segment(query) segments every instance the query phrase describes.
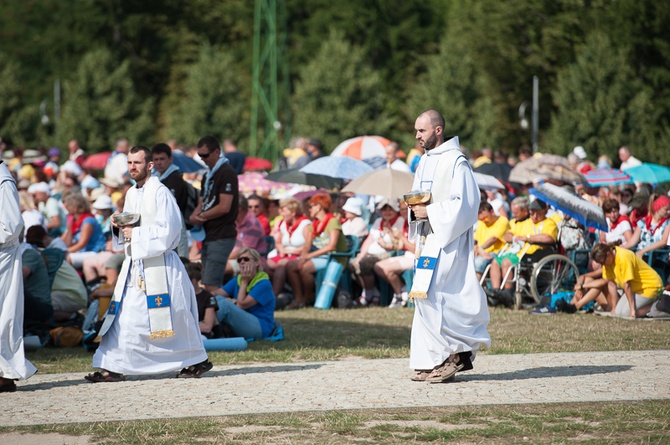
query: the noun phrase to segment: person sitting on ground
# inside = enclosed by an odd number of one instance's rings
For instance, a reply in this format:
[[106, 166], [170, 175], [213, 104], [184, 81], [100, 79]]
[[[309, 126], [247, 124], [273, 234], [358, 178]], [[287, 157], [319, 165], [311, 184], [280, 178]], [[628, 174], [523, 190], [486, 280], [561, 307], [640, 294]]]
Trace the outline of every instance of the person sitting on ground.
[[651, 203], [648, 215], [638, 221], [632, 236], [622, 247], [629, 249], [636, 249], [637, 256], [641, 258], [648, 252], [665, 247], [668, 243], [670, 231], [670, 198], [665, 195], [658, 196], [652, 195]]
[[321, 193], [313, 196], [309, 199], [309, 213], [313, 220], [310, 236], [304, 246], [299, 258], [289, 261], [286, 266], [287, 280], [293, 289], [295, 298], [287, 307], [287, 309], [298, 309], [314, 302], [315, 282], [314, 274], [318, 271], [326, 268], [328, 263], [328, 254], [332, 252], [346, 252], [346, 239], [342, 233], [340, 221], [330, 211], [332, 200], [328, 194]]
[[85, 197], [79, 193], [70, 193], [63, 199], [63, 203], [69, 214], [67, 224], [67, 228], [65, 232], [61, 237], [68, 247], [69, 252], [68, 261], [77, 269], [81, 269], [85, 258], [92, 256], [99, 252], [104, 250], [106, 241], [99, 223], [90, 212], [89, 204]]
[[267, 212], [267, 208], [265, 200], [261, 196], [253, 194], [247, 198], [249, 210], [258, 220], [263, 228], [265, 235], [271, 235], [271, 227]]
[[608, 231], [606, 232], [601, 231], [599, 235], [599, 242], [612, 243], [619, 240], [622, 244], [630, 241], [633, 235], [632, 228], [628, 216], [620, 214], [620, 205], [615, 199], [610, 198], [605, 200], [604, 200], [601, 206], [606, 217], [608, 227]]
[[[663, 289], [663, 283], [657, 272], [630, 250], [617, 246], [617, 243], [598, 243], [591, 251], [592, 259], [603, 266], [602, 279], [615, 281], [617, 286], [623, 290], [623, 296], [621, 296], [608, 285], [607, 304], [601, 306], [606, 310], [610, 310], [612, 315], [618, 317], [644, 317], [649, 312], [655, 299]], [[600, 289], [604, 290], [602, 284], [595, 280], [590, 283], [584, 283], [584, 289], [594, 288], [601, 284]]]
[[268, 260], [267, 264], [275, 295], [278, 295], [283, 292], [286, 281], [286, 265], [289, 261], [297, 259], [300, 255], [307, 239], [308, 241], [310, 234], [310, 227], [312, 222], [302, 214], [302, 204], [296, 198], [286, 198], [280, 202], [280, 213], [282, 218], [274, 235], [275, 241], [275, 250], [268, 255]]
[[[88, 298], [86, 288], [76, 270], [66, 261], [62, 261], [60, 266], [57, 270], [50, 289], [51, 303], [53, 310], [53, 315], [54, 321], [59, 322], [70, 320], [76, 316], [77, 311], [86, 308]], [[51, 239], [47, 234], [45, 229], [41, 226], [32, 226], [28, 231], [26, 235], [26, 242], [40, 251], [48, 246]]]
[[68, 249], [64, 242], [59, 238], [53, 238], [48, 235], [46, 230], [43, 226], [37, 225], [29, 228], [26, 232], [26, 242], [34, 246], [38, 246], [42, 248], [53, 248], [62, 250], [67, 257]]
[[363, 211], [363, 202], [358, 198], [350, 196], [342, 207], [342, 211], [344, 214], [345, 220], [342, 224], [342, 232], [345, 236], [348, 235], [354, 236], [358, 238], [362, 241], [368, 234], [368, 225], [362, 217]]
[[602, 265], [591, 259], [591, 262], [596, 265], [594, 269], [579, 276], [573, 288], [574, 295], [569, 303], [563, 299], [558, 300], [556, 303], [557, 310], [568, 313], [574, 313], [580, 310], [586, 309], [588, 304], [595, 301], [600, 307], [609, 310], [608, 296], [617, 292], [616, 282], [602, 277]]
[[217, 316], [218, 304], [215, 296], [202, 287], [200, 281], [202, 278], [202, 264], [188, 261], [184, 261], [186, 270], [190, 280], [194, 288], [196, 296], [198, 314], [199, 326], [201, 334], [206, 338], [210, 339], [219, 338], [224, 336], [222, 328], [218, 321]]
[[257, 339], [266, 338], [272, 333], [275, 323], [274, 319], [275, 297], [268, 275], [263, 270], [260, 254], [255, 249], [244, 247], [239, 250], [237, 258], [239, 265], [240, 274], [226, 283], [222, 289], [222, 297], [216, 297], [219, 308], [217, 315], [219, 322], [229, 328], [234, 336]]
[[364, 240], [357, 255], [349, 264], [354, 276], [361, 286], [362, 294], [354, 301], [357, 306], [379, 305], [380, 299], [380, 291], [376, 288], [374, 269], [374, 265], [381, 260], [388, 258], [391, 252], [399, 249], [397, 240], [407, 222], [400, 214], [400, 205], [397, 199], [384, 198], [377, 205], [377, 211], [382, 215], [372, 223], [369, 235]]
[[24, 320], [23, 324], [25, 332], [32, 332], [41, 333], [45, 331], [46, 325], [50, 320], [53, 315], [54, 311], [50, 296], [50, 286], [47, 266], [43, 258], [39, 252], [24, 240], [23, 228], [19, 237], [22, 260], [24, 303]]
[[[503, 278], [510, 268], [518, 264], [522, 256], [526, 263], [534, 264], [544, 257], [552, 253], [558, 234], [558, 228], [552, 220], [546, 217], [547, 209], [547, 204], [538, 199], [529, 204], [526, 197], [518, 197], [513, 200], [511, 208], [514, 220], [510, 222], [510, 229], [505, 235], [505, 241], [511, 245], [510, 250], [497, 256], [491, 264], [490, 274], [492, 289], [497, 290], [500, 286]], [[488, 301], [494, 305], [500, 302], [508, 306], [512, 305], [515, 300], [514, 293], [514, 283], [506, 279], [503, 292], [496, 292]]]
[[474, 250], [475, 258], [475, 269], [478, 279], [480, 279], [486, 268], [505, 245], [504, 235], [510, 228], [508, 219], [504, 216], [497, 216], [491, 204], [486, 201], [482, 201], [479, 206], [478, 223], [474, 233], [475, 246]]

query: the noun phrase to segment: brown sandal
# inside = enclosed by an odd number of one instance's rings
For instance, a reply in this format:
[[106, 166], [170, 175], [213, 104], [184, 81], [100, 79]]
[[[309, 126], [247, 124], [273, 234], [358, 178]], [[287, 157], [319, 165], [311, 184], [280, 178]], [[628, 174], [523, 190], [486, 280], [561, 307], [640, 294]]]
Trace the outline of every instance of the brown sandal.
[[416, 374], [411, 377], [412, 382], [413, 381], [420, 382], [424, 382], [431, 373], [433, 371], [429, 370], [416, 370]]
[[125, 381], [126, 377], [122, 374], [109, 371], [105, 370], [100, 371], [102, 372], [97, 371], [93, 373], [89, 374], [84, 377], [87, 380], [94, 383], [107, 382], [120, 382]]
[[213, 364], [208, 360], [202, 362], [182, 369], [180, 373], [177, 376], [177, 378], [199, 378], [203, 374], [213, 368]]
[[458, 368], [451, 356], [442, 364], [433, 369], [426, 379], [427, 382], [434, 383], [444, 383], [452, 380], [458, 370]]
[[0, 384], [0, 393], [5, 392], [14, 392], [18, 389], [14, 381], [12, 380], [7, 379], [4, 383]]

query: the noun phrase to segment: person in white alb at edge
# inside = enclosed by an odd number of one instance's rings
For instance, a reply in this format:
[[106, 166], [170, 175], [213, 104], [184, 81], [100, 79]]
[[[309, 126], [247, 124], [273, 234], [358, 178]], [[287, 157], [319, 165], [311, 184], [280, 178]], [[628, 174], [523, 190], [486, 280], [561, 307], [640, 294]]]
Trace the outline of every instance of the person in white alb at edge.
[[6, 165], [0, 160], [0, 220], [0, 392], [13, 392], [17, 390], [14, 380], [25, 380], [35, 373], [36, 369], [25, 357], [23, 336], [24, 304], [24, 298], [22, 268], [22, 258], [19, 241], [19, 235], [23, 229], [23, 223], [20, 210], [18, 193], [16, 184]]
[[487, 331], [489, 315], [485, 294], [477, 279], [474, 264], [473, 226], [477, 220], [480, 200], [480, 192], [466, 157], [461, 153], [457, 136], [444, 142], [444, 118], [436, 110], [428, 110], [420, 115], [415, 122], [416, 138], [426, 152], [419, 162], [412, 191], [431, 191], [431, 199], [428, 203], [410, 205], [410, 238], [417, 242], [417, 260], [415, 277], [410, 296], [416, 305], [411, 334], [410, 367], [417, 372], [411, 380], [437, 383], [451, 381], [457, 372], [471, 369], [475, 351], [482, 346], [490, 347], [490, 337]]

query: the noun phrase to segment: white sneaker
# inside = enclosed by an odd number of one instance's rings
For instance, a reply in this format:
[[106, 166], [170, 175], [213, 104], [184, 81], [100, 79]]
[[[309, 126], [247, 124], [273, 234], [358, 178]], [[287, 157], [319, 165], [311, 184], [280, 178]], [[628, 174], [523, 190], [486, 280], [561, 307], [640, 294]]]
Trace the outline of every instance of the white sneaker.
[[402, 294], [394, 294], [393, 299], [392, 301], [388, 307], [391, 308], [403, 307], [407, 303], [404, 303], [402, 298]]
[[402, 307], [407, 307], [407, 306], [409, 302], [409, 296], [407, 291], [403, 291], [401, 294], [402, 303]]

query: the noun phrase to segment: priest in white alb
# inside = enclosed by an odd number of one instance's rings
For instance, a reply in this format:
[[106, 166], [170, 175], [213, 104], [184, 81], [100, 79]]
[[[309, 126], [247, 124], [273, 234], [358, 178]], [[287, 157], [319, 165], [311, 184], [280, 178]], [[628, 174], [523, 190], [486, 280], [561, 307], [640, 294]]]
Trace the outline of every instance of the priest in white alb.
[[425, 198], [409, 201], [410, 227], [410, 238], [415, 240], [417, 246], [415, 275], [410, 295], [416, 305], [411, 334], [410, 367], [416, 371], [411, 380], [438, 383], [451, 381], [457, 372], [472, 369], [473, 354], [482, 346], [490, 346], [490, 337], [487, 331], [489, 315], [485, 294], [477, 279], [474, 264], [474, 249], [473, 227], [477, 220], [480, 198], [480, 193], [469, 163], [460, 150], [458, 138], [454, 137], [445, 142], [443, 133], [445, 124], [443, 116], [435, 110], [428, 110], [420, 115], [415, 122], [416, 140], [426, 150], [418, 165], [413, 185], [413, 192], [424, 192]]
[[21, 214], [18, 193], [15, 181], [4, 162], [0, 159], [0, 313], [0, 392], [16, 392], [15, 380], [25, 380], [35, 373], [36, 369], [25, 357], [23, 335], [24, 297], [22, 267], [22, 256], [20, 250], [19, 237], [24, 225]]
[[150, 149], [141, 146], [131, 148], [128, 158], [128, 169], [130, 176], [136, 183], [126, 194], [124, 214], [139, 215], [139, 222], [126, 221], [115, 225], [113, 240], [115, 249], [125, 248], [126, 255], [107, 314], [99, 333], [101, 340], [93, 359], [93, 367], [101, 369], [84, 377], [91, 382], [114, 382], [124, 380], [126, 375], [142, 375], [162, 373], [182, 369], [176, 377], [197, 377], [211, 369], [199, 330], [195, 292], [181, 260], [174, 250], [179, 243], [181, 227], [181, 214], [173, 194], [157, 178], [149, 175], [153, 166]]

